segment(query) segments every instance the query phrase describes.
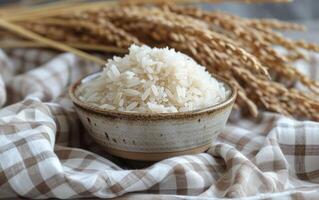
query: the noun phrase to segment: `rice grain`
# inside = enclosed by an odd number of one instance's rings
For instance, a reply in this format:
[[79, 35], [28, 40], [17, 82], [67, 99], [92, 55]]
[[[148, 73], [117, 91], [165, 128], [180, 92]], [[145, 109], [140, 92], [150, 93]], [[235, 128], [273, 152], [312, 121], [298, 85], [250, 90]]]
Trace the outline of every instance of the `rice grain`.
[[99, 77], [89, 82], [81, 84], [77, 90], [77, 94], [80, 100], [98, 106], [103, 109], [131, 112], [154, 113], [182, 112], [200, 109], [214, 105], [226, 99], [229, 94], [228, 88], [221, 82], [212, 77], [206, 70], [206, 68], [198, 64], [191, 58], [184, 54], [168, 48], [151, 48], [145, 45], [141, 46], [133, 45], [129, 48], [129, 53], [122, 58], [116, 57], [109, 59]]

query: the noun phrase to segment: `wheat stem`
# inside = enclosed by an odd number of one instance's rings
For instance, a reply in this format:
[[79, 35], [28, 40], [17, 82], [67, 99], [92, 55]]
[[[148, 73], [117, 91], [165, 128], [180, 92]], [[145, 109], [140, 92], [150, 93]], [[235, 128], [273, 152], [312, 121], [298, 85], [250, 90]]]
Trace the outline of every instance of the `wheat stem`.
[[0, 27], [4, 28], [22, 36], [27, 38], [47, 45], [55, 48], [59, 50], [70, 52], [83, 58], [89, 60], [98, 64], [102, 65], [106, 62], [104, 60], [79, 50], [71, 47], [59, 42], [51, 40], [28, 30], [21, 27], [12, 23], [6, 21], [2, 19], [0, 19]]

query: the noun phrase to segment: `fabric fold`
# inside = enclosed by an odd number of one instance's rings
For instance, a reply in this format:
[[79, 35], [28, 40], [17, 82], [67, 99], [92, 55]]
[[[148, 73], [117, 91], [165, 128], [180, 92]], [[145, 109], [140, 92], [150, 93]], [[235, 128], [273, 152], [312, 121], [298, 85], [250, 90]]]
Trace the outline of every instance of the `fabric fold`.
[[[234, 111], [225, 129], [212, 144], [211, 148], [206, 153], [169, 158], [138, 169], [134, 162], [112, 157], [92, 141], [81, 124], [67, 94], [67, 87], [76, 80], [99, 69], [99, 67], [67, 53], [54, 56], [50, 53], [46, 56], [44, 51], [35, 51], [31, 54], [24, 52], [20, 48], [19, 54], [12, 52], [7, 55], [0, 53], [0, 67], [2, 79], [0, 77], [0, 105], [4, 105], [6, 93], [8, 98], [7, 105], [0, 109], [0, 198], [24, 197], [31, 198], [86, 198], [99, 197], [104, 198], [121, 197], [125, 198], [194, 199], [240, 198], [255, 199], [278, 199], [315, 198], [319, 193], [319, 122], [299, 121], [272, 113], [264, 112], [256, 119], [243, 118]], [[21, 56], [35, 56], [28, 59], [27, 67], [22, 66]], [[6, 79], [5, 71], [13, 74], [10, 80]], [[12, 63], [17, 66], [7, 65], [2, 63]], [[49, 61], [43, 62], [44, 57]], [[304, 67], [317, 67], [309, 65]]]

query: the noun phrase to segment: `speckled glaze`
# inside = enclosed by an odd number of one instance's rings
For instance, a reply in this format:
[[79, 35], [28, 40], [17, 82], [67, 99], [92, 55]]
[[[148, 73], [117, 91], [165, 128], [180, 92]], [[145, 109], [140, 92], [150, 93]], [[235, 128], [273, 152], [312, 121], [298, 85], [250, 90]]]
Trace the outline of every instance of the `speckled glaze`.
[[81, 101], [76, 97], [75, 92], [78, 85], [91, 80], [99, 76], [99, 73], [95, 73], [77, 82], [70, 87], [69, 93], [80, 119], [88, 131], [95, 141], [104, 147], [107, 152], [120, 157], [136, 160], [159, 160], [173, 156], [199, 153], [207, 150], [214, 139], [221, 131], [224, 127], [227, 121], [236, 97], [236, 92], [234, 88], [224, 80], [217, 77], [214, 77], [224, 82], [230, 88], [231, 93], [227, 100], [214, 106], [199, 110], [185, 112], [156, 114], [130, 113], [105, 110], [88, 104]]

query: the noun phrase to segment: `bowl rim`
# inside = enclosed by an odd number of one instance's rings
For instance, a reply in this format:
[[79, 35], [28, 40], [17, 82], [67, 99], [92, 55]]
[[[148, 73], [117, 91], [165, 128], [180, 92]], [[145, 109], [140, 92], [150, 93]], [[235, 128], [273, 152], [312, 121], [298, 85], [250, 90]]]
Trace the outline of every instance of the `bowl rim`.
[[116, 118], [143, 119], [148, 121], [152, 120], [165, 119], [173, 119], [184, 118], [195, 117], [199, 115], [215, 113], [215, 112], [223, 110], [227, 107], [232, 106], [235, 100], [237, 95], [237, 91], [233, 84], [221, 77], [212, 74], [213, 77], [227, 85], [230, 89], [231, 93], [228, 98], [223, 101], [211, 106], [204, 108], [195, 110], [182, 112], [166, 113], [133, 113], [113, 110], [109, 110], [103, 109], [82, 101], [78, 99], [78, 98], [75, 94], [76, 88], [81, 84], [83, 80], [91, 76], [95, 76], [102, 71], [98, 71], [87, 75], [79, 79], [69, 87], [69, 91], [68, 92], [71, 99], [74, 105], [83, 109], [90, 112], [101, 115]]

